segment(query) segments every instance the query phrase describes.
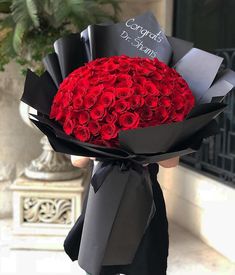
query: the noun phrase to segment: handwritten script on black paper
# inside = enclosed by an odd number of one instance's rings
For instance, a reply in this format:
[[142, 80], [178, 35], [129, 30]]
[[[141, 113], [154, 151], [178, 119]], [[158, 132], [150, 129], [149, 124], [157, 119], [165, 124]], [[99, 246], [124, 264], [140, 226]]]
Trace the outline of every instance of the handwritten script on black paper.
[[[148, 55], [149, 57], [154, 58], [158, 55], [157, 51], [150, 48], [144, 44], [143, 38], [147, 37], [148, 38], [153, 40], [157, 43], [161, 43], [164, 39], [163, 31], [162, 30], [158, 31], [160, 32], [154, 33], [140, 25], [135, 22], [135, 18], [131, 18], [125, 22], [125, 25], [126, 29], [121, 31], [120, 37], [129, 43], [134, 47]], [[129, 30], [135, 31], [136, 37], [131, 36]]]

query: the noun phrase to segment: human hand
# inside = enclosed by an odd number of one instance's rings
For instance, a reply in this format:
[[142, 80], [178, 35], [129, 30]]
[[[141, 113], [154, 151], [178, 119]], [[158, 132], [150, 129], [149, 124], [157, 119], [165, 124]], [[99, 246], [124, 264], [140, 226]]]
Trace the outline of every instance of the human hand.
[[71, 161], [73, 166], [80, 168], [86, 168], [88, 164], [90, 159], [89, 157], [79, 156], [71, 155]]
[[173, 157], [175, 158], [171, 158], [163, 161], [159, 161], [158, 164], [163, 167], [166, 168], [171, 168], [176, 167], [179, 163], [179, 157]]

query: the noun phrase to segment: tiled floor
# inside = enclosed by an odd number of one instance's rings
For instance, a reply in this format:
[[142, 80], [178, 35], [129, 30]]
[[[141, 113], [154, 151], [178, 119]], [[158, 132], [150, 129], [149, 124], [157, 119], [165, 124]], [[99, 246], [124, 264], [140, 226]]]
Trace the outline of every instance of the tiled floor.
[[[168, 275], [235, 275], [235, 264], [231, 263], [225, 258], [212, 249], [207, 246], [189, 233], [171, 222], [169, 223], [170, 247], [168, 262]], [[82, 275], [85, 273], [80, 269], [79, 269], [77, 261], [72, 262], [64, 252], [52, 251], [48, 252], [44, 251], [14, 250], [9, 250], [8, 244], [11, 232], [11, 220], [2, 220], [0, 223], [0, 275], [6, 275], [10, 274], [15, 275], [45, 275], [49, 274], [66, 275]]]

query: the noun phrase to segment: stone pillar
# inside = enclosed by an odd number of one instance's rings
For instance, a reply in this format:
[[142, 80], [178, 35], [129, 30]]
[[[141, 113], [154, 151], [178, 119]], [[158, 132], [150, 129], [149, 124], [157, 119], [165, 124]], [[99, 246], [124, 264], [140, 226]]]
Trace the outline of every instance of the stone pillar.
[[15, 176], [15, 169], [14, 165], [10, 165], [3, 162], [0, 162], [0, 219], [5, 218], [10, 218], [12, 215], [12, 193], [10, 189], [10, 185], [12, 181]]
[[8, 180], [1, 180], [0, 183], [0, 219], [4, 218], [8, 218], [12, 216], [12, 196], [10, 188], [10, 181]]

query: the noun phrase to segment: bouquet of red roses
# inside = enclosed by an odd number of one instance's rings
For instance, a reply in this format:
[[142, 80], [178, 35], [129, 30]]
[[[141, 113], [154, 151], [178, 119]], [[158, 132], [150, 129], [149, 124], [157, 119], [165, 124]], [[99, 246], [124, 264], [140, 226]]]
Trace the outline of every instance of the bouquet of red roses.
[[147, 58], [135, 57], [130, 57], [122, 55], [104, 58], [99, 58], [75, 70], [67, 76], [60, 85], [57, 93], [54, 98], [50, 113], [50, 119], [54, 119], [62, 125], [64, 131], [67, 135], [71, 135], [81, 141], [109, 147], [118, 147], [118, 134], [120, 131], [138, 128], [142, 128], [181, 121], [185, 118], [194, 105], [195, 100], [193, 94], [185, 80], [174, 70], [156, 58], [152, 60]]
[[[218, 132], [215, 117], [224, 110], [225, 104], [221, 103], [222, 99], [235, 86], [235, 74], [232, 70], [221, 71], [222, 58], [193, 47], [192, 43], [172, 37], [166, 37], [152, 14], [147, 13], [117, 24], [105, 25], [91, 25], [81, 33], [72, 34], [57, 40], [54, 44], [55, 52], [48, 55], [43, 59], [46, 70], [40, 77], [28, 69], [22, 100], [37, 110], [37, 115], [32, 115], [32, 121], [48, 138], [55, 151], [68, 154], [95, 157], [102, 161], [92, 178], [88, 196], [81, 215], [69, 233], [64, 244], [65, 250], [72, 260], [78, 259], [81, 267], [91, 274], [100, 274], [101, 266], [126, 265], [132, 262], [138, 246], [155, 211], [151, 183], [147, 168], [141, 165], [191, 153], [199, 148], [203, 139]], [[125, 253], [119, 253], [120, 246]]]

